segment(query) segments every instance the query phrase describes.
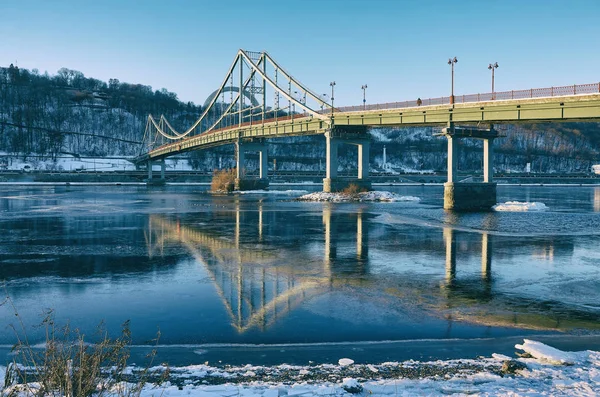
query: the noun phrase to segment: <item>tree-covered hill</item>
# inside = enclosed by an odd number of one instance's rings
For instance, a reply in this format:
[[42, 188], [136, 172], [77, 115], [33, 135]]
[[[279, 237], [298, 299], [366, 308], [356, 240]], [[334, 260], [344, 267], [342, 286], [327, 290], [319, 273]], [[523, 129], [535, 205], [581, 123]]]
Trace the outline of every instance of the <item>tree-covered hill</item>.
[[165, 114], [174, 126], [185, 125], [195, 120], [201, 108], [190, 102], [184, 103], [178, 100], [176, 94], [163, 89], [154, 91], [148, 85], [123, 83], [116, 79], [110, 79], [108, 83], [92, 78], [85, 77], [82, 72], [61, 68], [56, 75], [40, 74], [35, 68], [31, 71], [11, 65], [7, 68], [0, 68], [0, 150], [16, 154], [37, 154], [53, 156], [63, 152], [85, 155], [134, 155], [139, 151], [148, 114]]

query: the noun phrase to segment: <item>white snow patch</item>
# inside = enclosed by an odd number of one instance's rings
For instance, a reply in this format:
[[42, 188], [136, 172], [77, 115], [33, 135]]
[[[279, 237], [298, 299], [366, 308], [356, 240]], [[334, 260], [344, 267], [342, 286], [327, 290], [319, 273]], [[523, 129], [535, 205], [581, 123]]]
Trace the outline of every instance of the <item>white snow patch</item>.
[[341, 366], [346, 366], [354, 364], [354, 360], [347, 358], [343, 358], [338, 360], [338, 364]]
[[306, 201], [331, 202], [337, 202], [358, 201], [362, 202], [371, 201], [394, 202], [419, 202], [420, 198], [412, 196], [402, 196], [395, 193], [384, 191], [370, 191], [368, 192], [363, 192], [351, 195], [343, 193], [335, 193], [315, 192], [303, 195], [297, 200]]
[[502, 204], [498, 204], [493, 207], [495, 211], [518, 212], [535, 211], [547, 211], [548, 207], [544, 203], [538, 202], [527, 202], [509, 201]]
[[345, 389], [357, 389], [361, 387], [360, 383], [355, 379], [353, 378], [344, 378], [343, 380], [342, 387]]

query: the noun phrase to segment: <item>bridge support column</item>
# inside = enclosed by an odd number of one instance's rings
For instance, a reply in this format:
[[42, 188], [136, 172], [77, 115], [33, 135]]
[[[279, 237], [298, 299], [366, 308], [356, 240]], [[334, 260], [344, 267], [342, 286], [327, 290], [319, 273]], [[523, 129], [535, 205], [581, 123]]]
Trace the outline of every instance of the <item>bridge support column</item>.
[[456, 173], [457, 173], [458, 153], [458, 138], [451, 136], [446, 137], [448, 141], [447, 156], [447, 169], [448, 167], [447, 176], [447, 183], [453, 183], [457, 182]]
[[337, 178], [338, 160], [338, 147], [339, 143], [337, 138], [334, 138], [328, 134], [326, 136], [326, 179], [333, 179]]
[[161, 166], [161, 170], [160, 179], [153, 179], [153, 166], [154, 162], [150, 159], [147, 163], [148, 177], [146, 183], [149, 186], [160, 186], [165, 184], [165, 160], [163, 159], [159, 161], [159, 162]]
[[[254, 142], [246, 142], [238, 141], [236, 144], [236, 169], [235, 190], [246, 190], [265, 189], [269, 187], [268, 174], [268, 147], [266, 143], [262, 141]], [[259, 178], [251, 178], [247, 176], [245, 165], [245, 152], [259, 152]]]
[[484, 183], [493, 183], [493, 142], [494, 138], [483, 139], [483, 166], [484, 168], [483, 173]]
[[358, 147], [358, 179], [365, 180], [369, 178], [369, 169], [370, 171], [369, 164], [370, 158], [369, 154], [370, 148], [370, 141], [367, 140], [362, 143], [357, 145]]
[[264, 146], [259, 152], [259, 177], [261, 180], [264, 179], [266, 180], [268, 177], [268, 156], [267, 147], [265, 144]]
[[[369, 163], [370, 137], [366, 132], [366, 127], [336, 127], [325, 134], [326, 140], [326, 177], [323, 181], [323, 192], [335, 192], [343, 190], [351, 184], [355, 184], [362, 189], [371, 190], [371, 183], [369, 177]], [[356, 145], [358, 149], [358, 174], [356, 178], [339, 178], [337, 173], [338, 165], [338, 145], [345, 144]]]
[[[496, 203], [496, 184], [492, 182], [493, 176], [493, 140], [499, 136], [498, 133], [491, 128], [487, 130], [471, 127], [455, 127], [454, 123], [450, 122], [447, 128], [444, 128], [441, 134], [448, 139], [448, 179], [444, 186], [444, 209], [459, 211], [483, 211], [490, 210]], [[484, 144], [484, 170], [483, 183], [463, 182], [459, 182], [457, 176], [457, 165], [459, 156], [458, 139], [469, 138], [482, 139]]]

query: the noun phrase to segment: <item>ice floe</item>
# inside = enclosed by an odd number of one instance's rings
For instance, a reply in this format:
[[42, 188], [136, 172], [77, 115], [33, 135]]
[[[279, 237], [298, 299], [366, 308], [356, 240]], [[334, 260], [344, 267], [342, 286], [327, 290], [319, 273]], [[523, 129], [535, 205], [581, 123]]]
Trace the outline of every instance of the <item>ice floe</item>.
[[533, 358], [545, 363], [560, 365], [573, 365], [578, 362], [586, 359], [590, 356], [589, 352], [565, 352], [544, 344], [540, 342], [524, 339], [524, 343], [515, 345], [516, 348], [522, 350]]
[[338, 364], [341, 366], [346, 366], [354, 364], [354, 360], [347, 358], [343, 358], [338, 360]]
[[417, 197], [411, 196], [403, 196], [395, 193], [384, 191], [370, 191], [368, 192], [363, 192], [354, 194], [338, 193], [315, 192], [303, 195], [297, 200], [304, 201], [335, 202], [349, 202], [351, 201], [366, 202], [378, 201], [383, 202], [418, 202], [421, 200]]
[[547, 211], [548, 207], [544, 203], [538, 202], [527, 202], [509, 201], [504, 203], [495, 205], [493, 208], [496, 211], [516, 212], [537, 211]]

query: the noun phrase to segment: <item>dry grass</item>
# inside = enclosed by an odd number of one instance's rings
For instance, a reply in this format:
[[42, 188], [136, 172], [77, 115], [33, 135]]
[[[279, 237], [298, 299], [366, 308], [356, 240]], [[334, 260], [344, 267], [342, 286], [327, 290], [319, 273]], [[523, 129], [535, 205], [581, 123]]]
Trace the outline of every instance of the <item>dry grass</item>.
[[98, 325], [96, 338], [99, 342], [91, 343], [78, 329], [72, 329], [68, 326], [58, 327], [54, 321], [54, 315], [52, 311], [47, 312], [41, 325], [46, 333], [45, 349], [35, 349], [29, 342], [26, 329], [11, 299], [7, 296], [0, 306], [7, 304], [11, 307], [17, 320], [17, 326], [11, 325], [17, 340], [12, 350], [14, 359], [8, 364], [0, 397], [23, 396], [64, 396], [68, 397], [91, 396], [139, 396], [149, 376], [157, 378], [159, 383], [168, 377], [168, 368], [157, 377], [150, 373], [149, 369], [156, 354], [156, 349], [147, 356], [148, 360], [147, 366], [133, 375], [126, 370], [128, 360], [130, 356], [131, 335], [129, 321], [123, 323], [120, 336], [114, 339], [109, 337], [103, 324]]
[[368, 191], [366, 188], [358, 186], [357, 184], [351, 183], [346, 188], [341, 191], [341, 193], [350, 196], [355, 196], [359, 194], [360, 193]]
[[213, 176], [211, 183], [211, 191], [216, 192], [230, 192], [234, 190], [235, 181], [236, 175], [236, 169], [216, 170], [214, 171]]

